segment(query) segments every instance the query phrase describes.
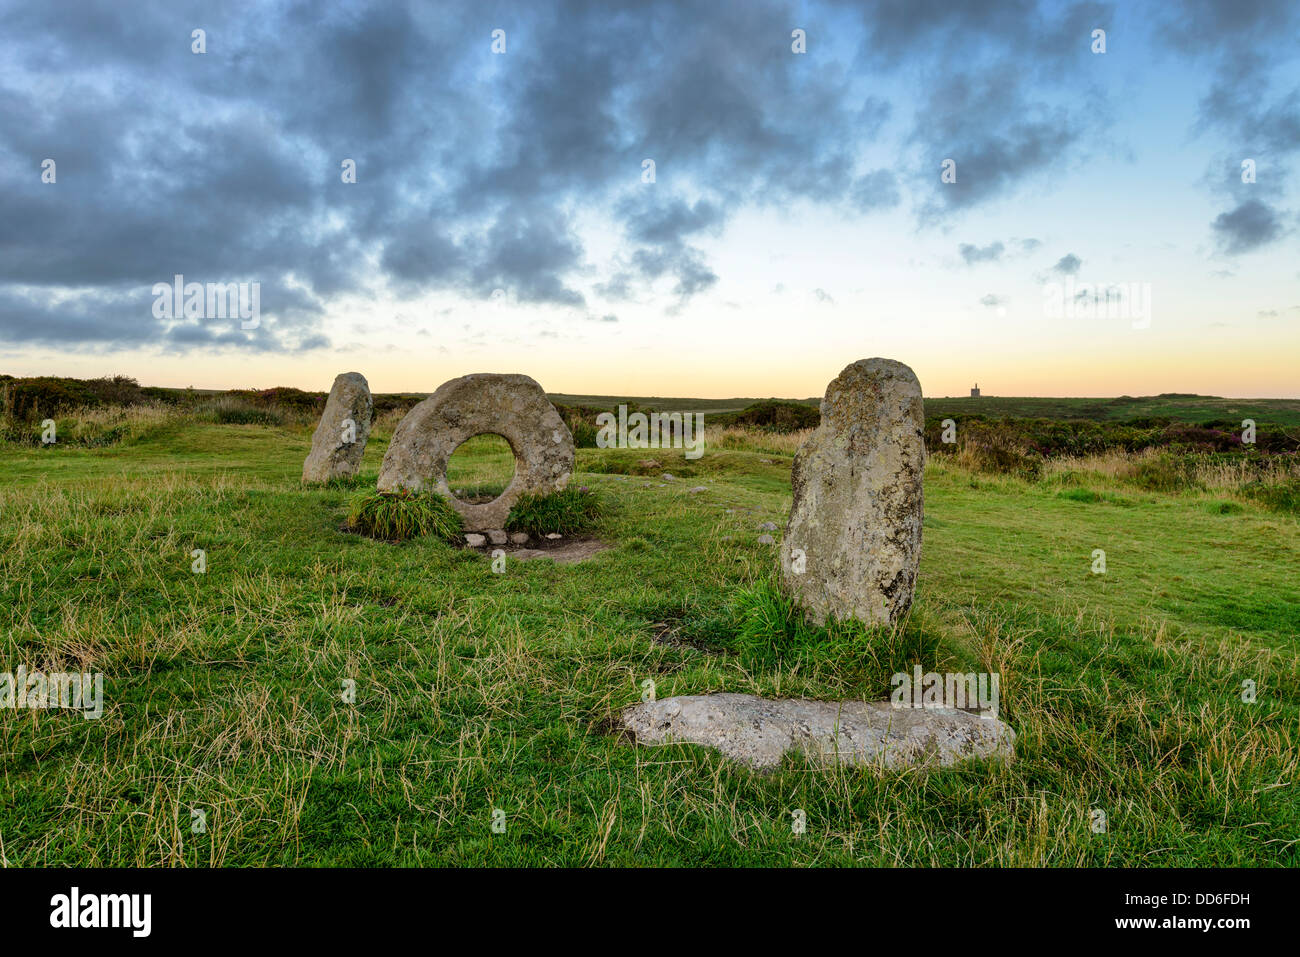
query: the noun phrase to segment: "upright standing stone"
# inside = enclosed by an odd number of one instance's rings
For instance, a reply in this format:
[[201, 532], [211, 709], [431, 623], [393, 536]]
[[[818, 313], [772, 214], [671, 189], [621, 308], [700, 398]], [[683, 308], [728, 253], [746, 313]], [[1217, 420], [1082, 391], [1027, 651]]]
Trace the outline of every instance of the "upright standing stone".
[[370, 430], [373, 404], [367, 381], [359, 372], [338, 374], [333, 384], [320, 421], [313, 435], [311, 451], [304, 462], [302, 480], [307, 483], [324, 483], [332, 479], [353, 477], [359, 470]]
[[[567, 485], [574, 465], [574, 444], [568, 428], [537, 382], [526, 375], [479, 373], [453, 379], [440, 386], [432, 396], [415, 406], [397, 425], [382, 463], [377, 485], [379, 491], [432, 488], [449, 500], [463, 518], [466, 532], [503, 529], [512, 506], [523, 494], [559, 492]], [[489, 503], [469, 503], [458, 500], [448, 485], [446, 474], [450, 458], [457, 447], [472, 436], [486, 433], [500, 435], [507, 440], [516, 458], [514, 478], [501, 495]]]
[[781, 578], [786, 591], [803, 605], [815, 623], [854, 618], [871, 625], [894, 623], [910, 608], [919, 564], [922, 537], [924, 444], [923, 437], [924, 416], [920, 384], [910, 367], [891, 359], [870, 358], [851, 363], [829, 385], [821, 404], [821, 423], [796, 454], [792, 471], [793, 505], [781, 548]]

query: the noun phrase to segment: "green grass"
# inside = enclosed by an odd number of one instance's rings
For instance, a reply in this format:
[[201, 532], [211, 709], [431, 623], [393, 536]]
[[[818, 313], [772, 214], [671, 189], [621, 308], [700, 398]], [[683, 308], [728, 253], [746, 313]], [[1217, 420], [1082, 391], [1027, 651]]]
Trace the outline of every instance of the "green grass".
[[[996, 418], [1120, 421], [1142, 418], [1168, 418], [1174, 421], [1192, 423], [1217, 420], [1236, 421], [1251, 417], [1258, 422], [1287, 427], [1300, 426], [1300, 399], [1240, 399], [1188, 394], [1165, 394], [1160, 396], [1103, 398], [981, 396], [980, 398], [927, 396], [924, 403], [926, 418], [978, 414]], [[620, 403], [632, 403], [657, 411], [699, 411], [709, 413], [737, 412], [765, 400], [757, 398], [704, 399], [680, 397], [629, 397], [563, 394], [549, 394], [554, 402], [612, 410]], [[786, 400], [817, 407], [821, 399], [817, 397]]]
[[385, 541], [400, 542], [423, 536], [431, 536], [450, 543], [461, 537], [462, 518], [443, 496], [429, 491], [413, 492], [403, 489], [382, 492], [370, 489], [356, 494], [351, 501], [345, 525], [347, 530]]
[[1240, 399], [1211, 396], [1166, 394], [1159, 396], [1104, 398], [1029, 397], [982, 396], [978, 398], [962, 397], [927, 397], [924, 403], [926, 417], [983, 414], [991, 418], [1042, 418], [1062, 420], [1126, 421], [1134, 419], [1167, 418], [1176, 422], [1195, 423], [1211, 421], [1239, 422], [1245, 418], [1253, 418], [1257, 423], [1288, 427], [1300, 426], [1300, 399]]
[[515, 469], [515, 459], [513, 451], [505, 438], [496, 434], [486, 433], [471, 437], [456, 448], [447, 464], [447, 482], [458, 500], [473, 503], [489, 502], [501, 495], [512, 481]]
[[605, 508], [601, 496], [587, 488], [571, 485], [558, 492], [523, 495], [511, 508], [506, 524], [507, 531], [523, 531], [535, 536], [557, 533], [568, 535], [591, 530], [597, 527], [605, 515]]
[[[342, 531], [353, 489], [299, 487], [312, 429], [179, 422], [157, 425], [103, 449], [0, 446], [0, 668], [103, 671], [106, 714], [97, 722], [64, 712], [0, 709], [0, 865], [180, 865], [926, 865], [1171, 866], [1300, 865], [1300, 577], [1300, 529], [1295, 515], [1253, 500], [1194, 490], [1171, 493], [1079, 475], [1068, 486], [972, 473], [937, 459], [927, 468], [924, 552], [913, 613], [897, 630], [841, 639], [792, 626], [771, 586], [776, 549], [756, 542], [760, 521], [784, 522], [789, 505], [789, 457], [716, 450], [691, 463], [661, 449], [653, 454], [683, 482], [625, 474], [646, 452], [580, 449], [573, 484], [590, 486], [610, 506], [599, 533], [613, 548], [577, 565], [521, 561], [494, 575], [490, 559], [423, 535], [398, 546]], [[1002, 716], [1019, 734], [1015, 761], [931, 772], [819, 769], [793, 757], [773, 774], [752, 774], [697, 746], [637, 749], [609, 731], [611, 719], [653, 678], [658, 697], [721, 691], [827, 698], [888, 697], [888, 673], [918, 663], [927, 670], [1000, 672]], [[374, 434], [364, 456], [361, 484], [373, 487], [387, 437]], [[1091, 809], [1107, 811], [1108, 834], [1090, 832]], [[207, 834], [190, 833], [191, 810], [207, 811]], [[807, 812], [807, 834], [791, 834], [791, 810]], [[1089, 572], [1095, 548], [1107, 551], [1107, 574]], [[506, 834], [491, 833], [493, 808], [506, 810]], [[194, 548], [207, 551], [206, 574], [190, 571]], [[1259, 688], [1255, 704], [1240, 700], [1244, 680]]]

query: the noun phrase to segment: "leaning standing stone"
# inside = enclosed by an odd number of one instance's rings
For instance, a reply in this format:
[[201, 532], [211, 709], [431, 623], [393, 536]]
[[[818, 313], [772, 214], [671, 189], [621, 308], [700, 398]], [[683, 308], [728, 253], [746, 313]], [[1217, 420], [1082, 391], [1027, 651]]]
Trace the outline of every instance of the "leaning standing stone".
[[370, 430], [373, 404], [367, 381], [359, 372], [338, 374], [334, 382], [319, 423], [313, 436], [311, 450], [304, 463], [302, 481], [309, 483], [318, 483], [355, 476], [359, 470]]
[[851, 363], [830, 383], [821, 404], [821, 422], [795, 456], [792, 473], [793, 508], [781, 546], [782, 584], [816, 623], [854, 618], [870, 625], [894, 623], [911, 605], [921, 551], [923, 501], [922, 484], [925, 455], [923, 439], [924, 416], [920, 384], [910, 367], [891, 359], [872, 358]]

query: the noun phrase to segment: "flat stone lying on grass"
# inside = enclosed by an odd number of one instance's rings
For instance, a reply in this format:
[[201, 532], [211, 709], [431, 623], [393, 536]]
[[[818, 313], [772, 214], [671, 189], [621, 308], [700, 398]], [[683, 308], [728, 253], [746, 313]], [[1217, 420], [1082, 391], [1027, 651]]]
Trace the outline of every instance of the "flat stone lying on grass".
[[619, 722], [642, 744], [655, 746], [679, 741], [715, 748], [728, 758], [755, 769], [775, 768], [788, 751], [804, 752], [814, 762], [827, 765], [841, 764], [887, 768], [948, 766], [967, 759], [989, 757], [1006, 759], [1013, 755], [1015, 732], [1000, 720], [949, 708], [895, 708], [890, 702], [777, 700], [736, 693], [675, 697], [635, 704], [622, 712]]
[[707, 487], [702, 486], [693, 487], [687, 491], [691, 494], [693, 494], [702, 492], [707, 491]]
[[760, 544], [774, 544], [774, 539], [772, 535], [768, 534], [763, 534], [757, 537], [757, 542]]
[[370, 430], [373, 408], [373, 403], [367, 380], [359, 372], [339, 374], [334, 381], [319, 423], [313, 434], [311, 449], [303, 464], [302, 479], [303, 483], [319, 483], [354, 477], [359, 470]]
[[758, 526], [759, 531], [773, 532], [777, 530], [777, 525], [769, 521], [765, 521]]

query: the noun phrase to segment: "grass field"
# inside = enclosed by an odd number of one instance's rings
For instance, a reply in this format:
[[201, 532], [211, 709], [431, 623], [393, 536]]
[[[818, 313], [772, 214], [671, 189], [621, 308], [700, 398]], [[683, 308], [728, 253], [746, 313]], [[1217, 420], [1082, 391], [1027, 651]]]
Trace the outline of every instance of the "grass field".
[[[982, 414], [990, 417], [1041, 418], [1064, 420], [1122, 421], [1130, 419], [1164, 417], [1178, 422], [1195, 423], [1214, 420], [1239, 420], [1246, 417], [1284, 427], [1300, 426], [1300, 399], [1236, 399], [1211, 396], [1170, 394], [1161, 396], [1100, 398], [982, 396], [978, 398], [926, 396], [924, 403], [926, 417]], [[748, 398], [707, 400], [686, 398], [628, 398], [609, 396], [550, 394], [552, 402], [612, 410], [622, 401], [661, 411], [699, 411], [716, 414], [741, 410], [759, 400]], [[816, 407], [821, 399], [815, 398], [787, 400]]]
[[[582, 564], [515, 563], [496, 576], [486, 557], [423, 538], [396, 546], [340, 531], [352, 489], [299, 487], [311, 427], [224, 425], [163, 416], [104, 449], [0, 447], [0, 670], [103, 671], [106, 713], [97, 721], [60, 711], [0, 710], [0, 865], [488, 865], [537, 864], [1226, 866], [1300, 864], [1300, 531], [1294, 511], [1273, 511], [1221, 489], [1167, 494], [1144, 491], [1103, 470], [1056, 470], [1037, 482], [975, 473], [936, 457], [927, 469], [924, 550], [917, 599], [906, 627], [858, 643], [757, 656], [740, 638], [774, 573], [776, 549], [756, 543], [759, 522], [783, 524], [790, 499], [788, 449], [730, 444], [690, 463], [666, 450], [653, 453], [677, 481], [620, 474], [646, 452], [580, 449], [574, 482], [594, 488], [611, 507], [599, 536], [614, 547]], [[933, 772], [818, 769], [796, 758], [771, 775], [748, 773], [695, 746], [637, 749], [610, 731], [610, 719], [653, 678], [659, 697], [726, 690], [780, 696], [886, 698], [890, 674], [920, 664], [928, 671], [999, 671], [1003, 716], [1019, 734], [1016, 760]], [[372, 434], [358, 486], [373, 486], [389, 433]], [[1107, 573], [1091, 574], [1092, 551], [1106, 550]], [[206, 550], [206, 574], [191, 572], [192, 549]], [[793, 810], [806, 811], [807, 833], [793, 834]], [[506, 833], [492, 833], [493, 809], [505, 811]], [[1107, 814], [1106, 833], [1091, 829], [1095, 809]], [[191, 833], [195, 810], [206, 814], [206, 832]], [[1241, 700], [1245, 680], [1259, 689], [1254, 704]]]
[[993, 396], [944, 398], [928, 397], [924, 400], [926, 417], [968, 414], [981, 414], [991, 417], [1040, 418], [1072, 420], [1120, 421], [1145, 418], [1167, 418], [1177, 422], [1236, 421], [1249, 417], [1259, 422], [1287, 427], [1300, 426], [1300, 399], [1240, 399], [1193, 395], [1162, 395], [1145, 397], [1093, 398], [1005, 397]]

